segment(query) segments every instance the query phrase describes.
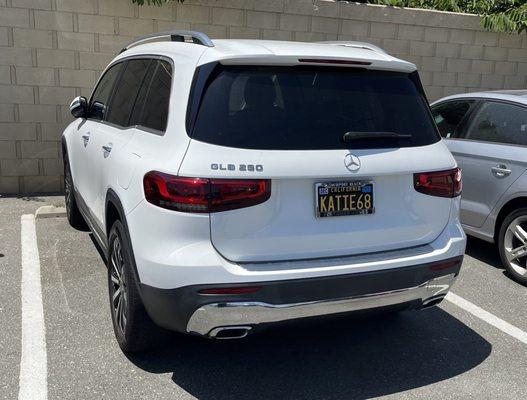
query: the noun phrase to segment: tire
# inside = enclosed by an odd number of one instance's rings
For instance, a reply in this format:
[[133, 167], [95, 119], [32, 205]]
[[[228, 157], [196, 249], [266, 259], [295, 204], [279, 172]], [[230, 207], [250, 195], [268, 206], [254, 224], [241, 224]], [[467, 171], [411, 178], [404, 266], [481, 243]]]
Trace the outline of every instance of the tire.
[[522, 284], [527, 285], [527, 208], [520, 208], [510, 213], [504, 220], [500, 228], [498, 243], [500, 255], [501, 259], [506, 270], [513, 279]]
[[108, 273], [108, 284], [111, 315], [115, 336], [122, 351], [128, 353], [145, 351], [158, 346], [166, 340], [167, 331], [155, 325], [148, 315], [142, 303], [138, 288], [138, 283], [133, 272], [134, 263], [130, 244], [122, 223], [118, 219], [112, 226], [108, 240], [109, 246], [107, 265]]
[[74, 228], [78, 230], [87, 230], [87, 225], [78, 207], [75, 197], [74, 185], [68, 160], [69, 159], [65, 158], [64, 163], [64, 179], [65, 199], [65, 203], [68, 221], [70, 225]]

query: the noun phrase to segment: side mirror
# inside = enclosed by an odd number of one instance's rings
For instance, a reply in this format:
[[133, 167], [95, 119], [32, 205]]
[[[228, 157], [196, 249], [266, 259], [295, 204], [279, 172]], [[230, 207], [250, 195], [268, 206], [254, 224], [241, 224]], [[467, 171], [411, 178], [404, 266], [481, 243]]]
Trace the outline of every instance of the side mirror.
[[83, 96], [78, 96], [71, 102], [70, 107], [70, 111], [74, 118], [86, 118], [87, 116], [88, 108], [88, 104], [87, 99]]

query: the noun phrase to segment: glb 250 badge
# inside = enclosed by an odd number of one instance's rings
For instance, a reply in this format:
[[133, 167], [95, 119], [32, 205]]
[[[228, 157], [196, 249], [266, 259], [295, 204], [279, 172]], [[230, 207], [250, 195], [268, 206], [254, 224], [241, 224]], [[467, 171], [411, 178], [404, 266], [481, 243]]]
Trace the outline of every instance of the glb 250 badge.
[[263, 172], [263, 165], [256, 164], [231, 164], [214, 163], [210, 165], [212, 170], [229, 171], [252, 172]]

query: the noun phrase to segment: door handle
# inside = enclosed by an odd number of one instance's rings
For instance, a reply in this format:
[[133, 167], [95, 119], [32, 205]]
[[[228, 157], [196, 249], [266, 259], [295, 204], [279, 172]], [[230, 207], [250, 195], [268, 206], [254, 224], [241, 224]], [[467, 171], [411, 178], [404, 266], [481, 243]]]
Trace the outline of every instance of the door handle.
[[85, 147], [86, 147], [89, 141], [90, 137], [90, 133], [89, 132], [87, 133], [82, 135], [83, 142]]
[[112, 149], [113, 145], [112, 143], [108, 143], [107, 145], [103, 145], [102, 147], [103, 153], [104, 151], [104, 156], [107, 157], [110, 153]]
[[507, 166], [502, 164], [499, 164], [499, 165], [492, 167], [491, 170], [494, 176], [501, 178], [505, 177], [511, 174], [512, 171], [509, 169], [507, 169]]

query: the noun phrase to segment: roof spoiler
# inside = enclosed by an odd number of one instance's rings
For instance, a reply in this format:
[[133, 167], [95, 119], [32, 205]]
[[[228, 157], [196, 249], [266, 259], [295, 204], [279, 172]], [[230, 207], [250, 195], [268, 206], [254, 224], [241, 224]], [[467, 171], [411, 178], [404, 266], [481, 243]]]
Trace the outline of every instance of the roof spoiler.
[[210, 47], [214, 47], [212, 40], [205, 34], [201, 32], [188, 30], [170, 30], [168, 31], [159, 32], [142, 36], [128, 43], [119, 53], [119, 54], [135, 46], [148, 42], [161, 41], [162, 38], [170, 38], [170, 41], [191, 43]]

